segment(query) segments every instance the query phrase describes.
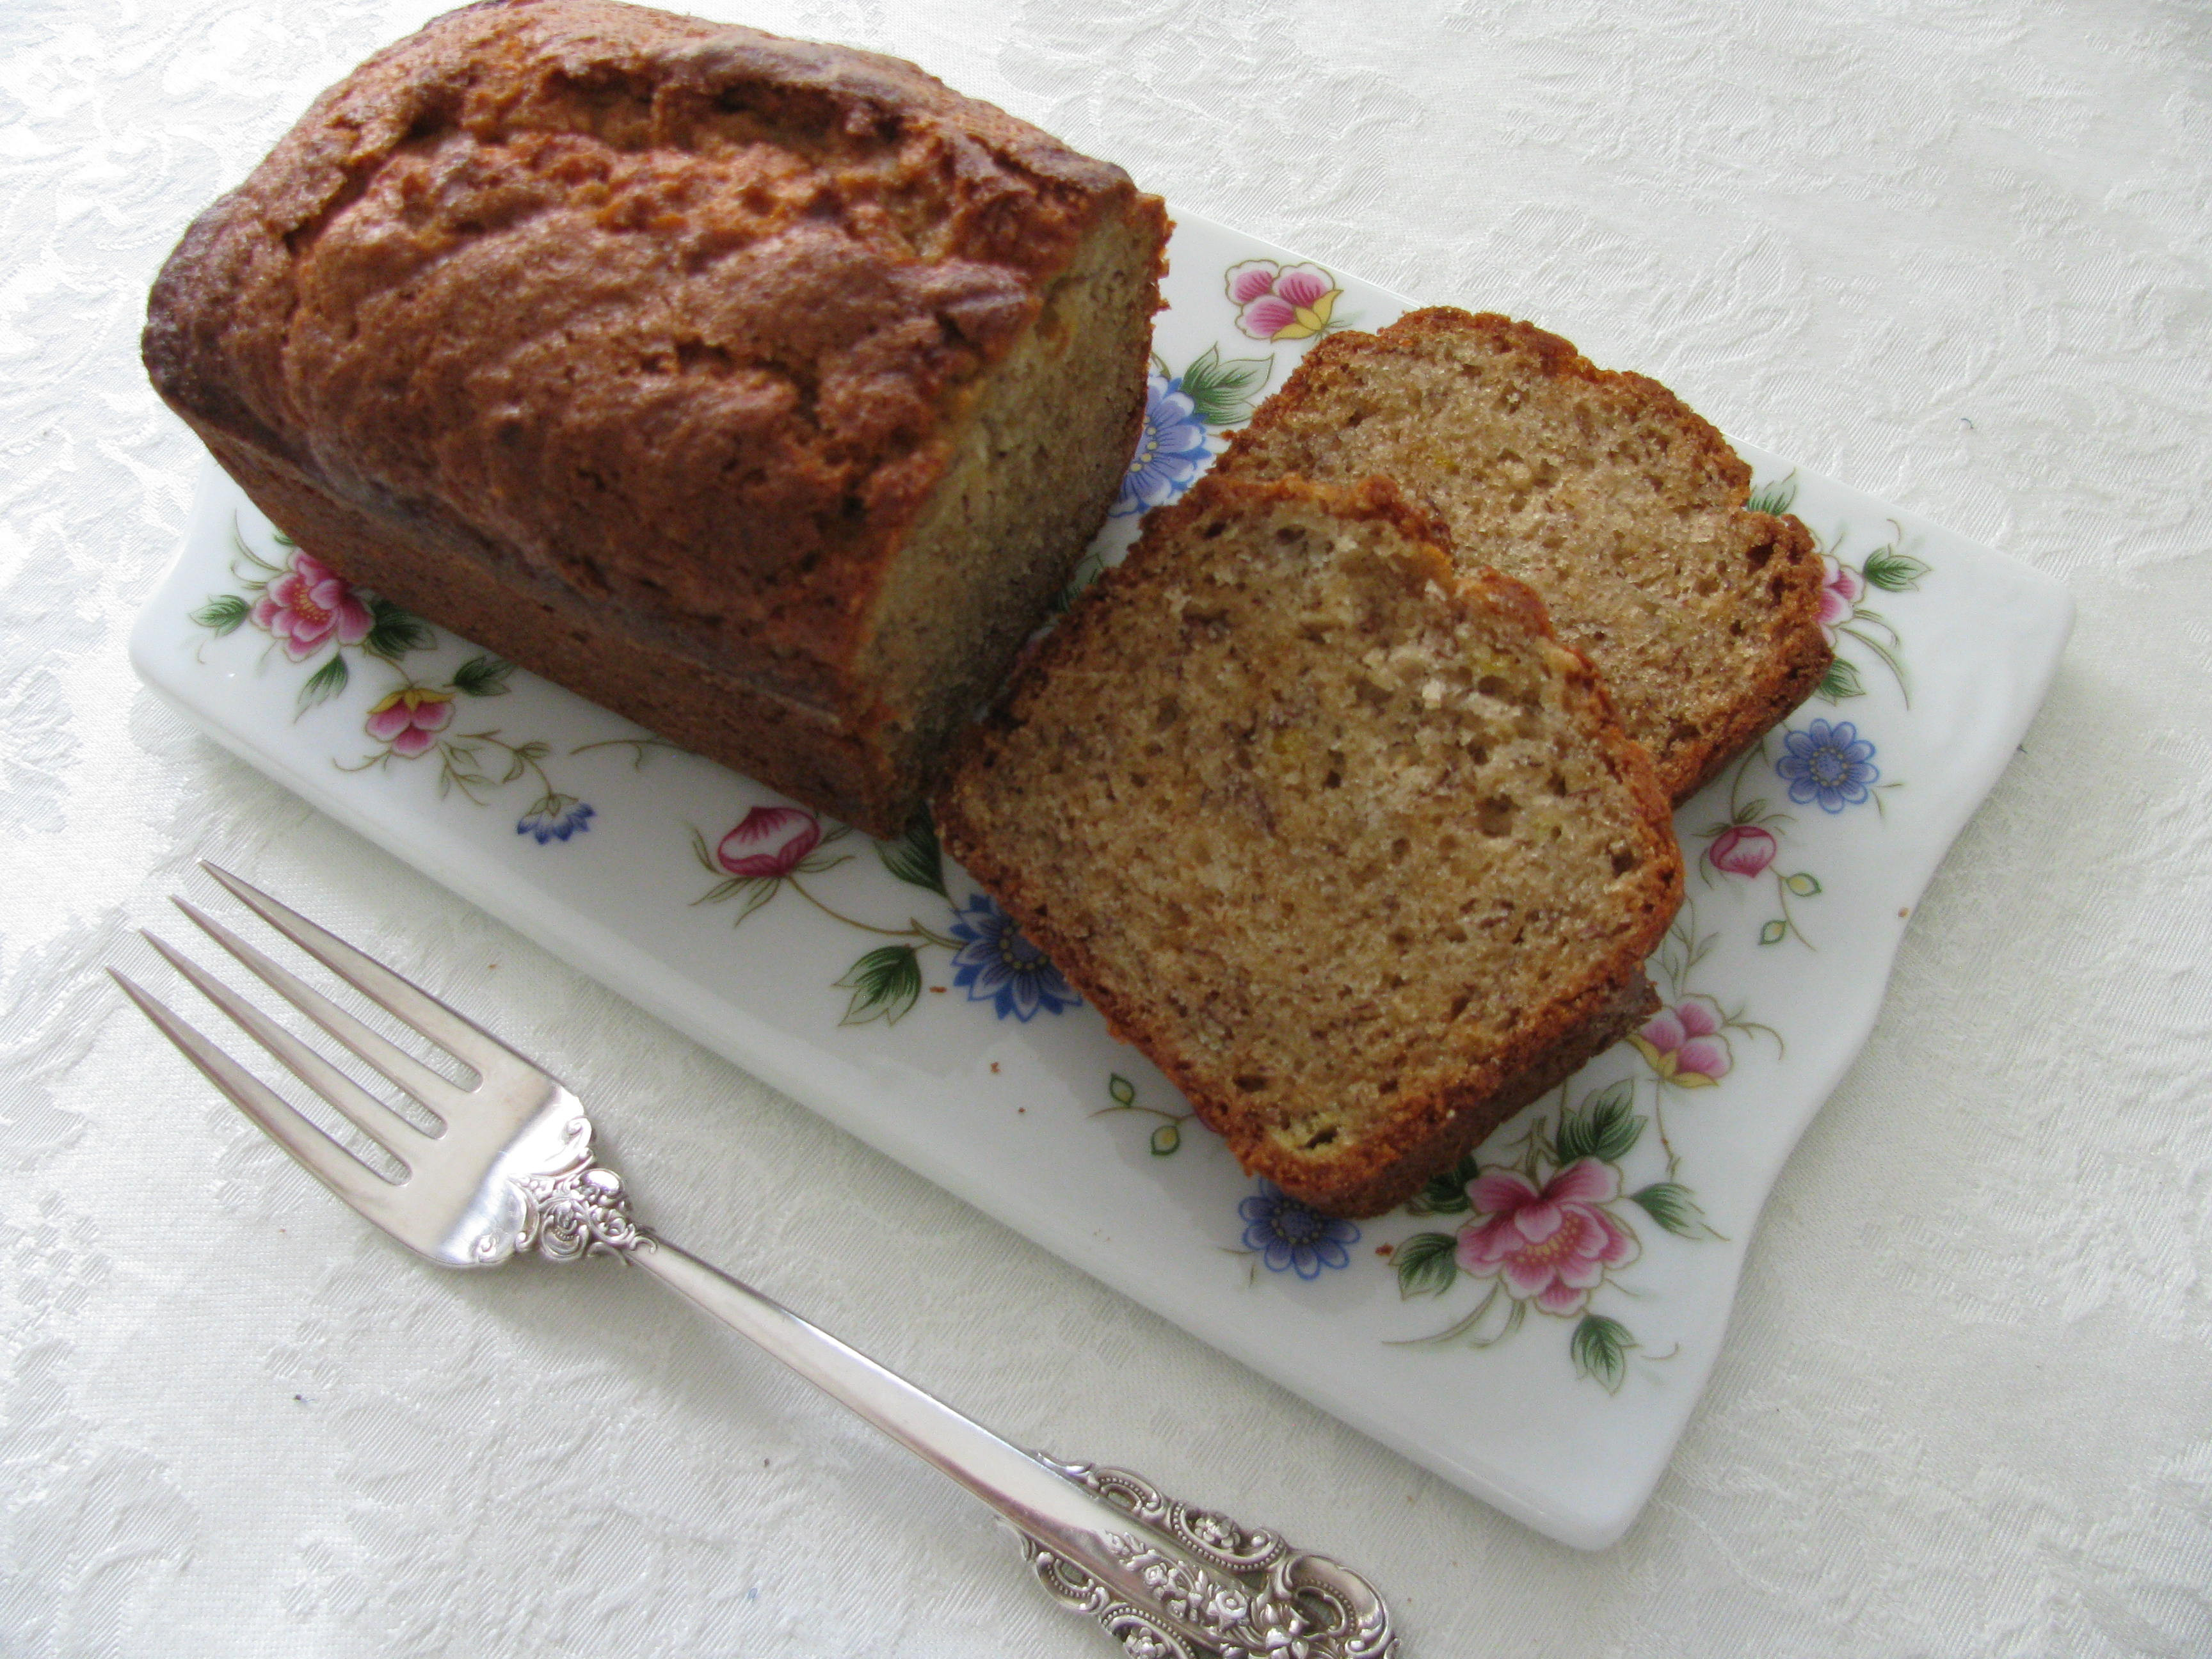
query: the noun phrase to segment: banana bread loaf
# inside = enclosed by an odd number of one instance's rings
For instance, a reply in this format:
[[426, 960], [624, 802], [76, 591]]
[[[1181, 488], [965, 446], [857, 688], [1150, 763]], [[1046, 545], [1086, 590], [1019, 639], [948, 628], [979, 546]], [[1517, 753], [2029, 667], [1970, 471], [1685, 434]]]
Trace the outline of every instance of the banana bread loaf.
[[247, 180], [193, 224], [155, 284], [143, 349], [155, 386], [276, 523], [345, 575], [679, 742], [879, 835], [902, 830], [951, 728], [991, 691], [1104, 516], [1136, 439], [1166, 217], [1125, 175], [896, 60], [599, 0], [491, 0], [436, 19], [326, 92]]
[[1246, 1167], [1321, 1209], [1355, 1216], [1384, 1211], [1657, 1006], [1642, 970], [1681, 898], [1681, 860], [1649, 757], [1626, 737], [1587, 661], [1558, 644], [1531, 590], [1492, 571], [1455, 569], [1442, 527], [1381, 479], [1351, 489], [1214, 477], [1152, 517], [1127, 563], [1108, 573], [1024, 663], [1002, 704], [959, 740], [934, 805], [945, 844], [1127, 1036], [1164, 1069]]
[[1533, 586], [1544, 599], [1560, 637], [1601, 670], [1628, 733], [1649, 750], [1669, 796], [1680, 803], [1819, 686], [1832, 654], [1818, 619], [1822, 567], [1808, 532], [1795, 520], [1747, 511], [1750, 472], [1718, 433], [1658, 383], [1636, 374], [1598, 370], [1564, 339], [1504, 317], [1438, 307], [1413, 312], [1376, 334], [1346, 331], [1322, 341], [1215, 465], [1224, 475], [1345, 481], [1382, 474], [1443, 515], [1462, 562], [1492, 566]]

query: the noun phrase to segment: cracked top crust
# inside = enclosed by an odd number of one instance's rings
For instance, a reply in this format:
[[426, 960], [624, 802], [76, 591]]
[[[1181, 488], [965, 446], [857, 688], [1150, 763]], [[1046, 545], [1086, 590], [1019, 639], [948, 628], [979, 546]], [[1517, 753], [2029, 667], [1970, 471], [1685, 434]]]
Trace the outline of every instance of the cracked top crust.
[[155, 284], [143, 351], [156, 390], [198, 428], [246, 446], [363, 510], [399, 524], [427, 519], [480, 546], [508, 580], [580, 598], [799, 703], [834, 708], [884, 559], [945, 468], [945, 435], [1094, 226], [1143, 203], [1127, 176], [896, 60], [599, 0], [494, 0], [447, 15], [375, 56], [321, 98], [246, 181], [196, 221]]

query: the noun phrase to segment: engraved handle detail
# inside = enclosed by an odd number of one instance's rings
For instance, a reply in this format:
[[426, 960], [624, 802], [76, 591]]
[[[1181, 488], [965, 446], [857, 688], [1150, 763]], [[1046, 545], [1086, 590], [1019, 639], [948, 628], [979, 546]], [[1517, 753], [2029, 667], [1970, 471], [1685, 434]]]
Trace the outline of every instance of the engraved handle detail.
[[516, 1248], [520, 1253], [535, 1249], [549, 1260], [569, 1262], [587, 1255], [619, 1255], [635, 1249], [642, 1235], [630, 1214], [630, 1201], [620, 1175], [597, 1162], [590, 1146], [590, 1124], [580, 1117], [569, 1126], [569, 1158], [551, 1171], [520, 1176], [515, 1182], [526, 1210], [517, 1233]]
[[1115, 1594], [1068, 1556], [1025, 1536], [1025, 1553], [1040, 1582], [1066, 1608], [1095, 1618], [1133, 1659], [1395, 1659], [1399, 1649], [1386, 1606], [1370, 1583], [1330, 1559], [1293, 1550], [1270, 1531], [1247, 1529], [1229, 1517], [1170, 1498], [1129, 1470], [1063, 1463], [1039, 1455], [1040, 1462], [1120, 1508], [1176, 1553], [1133, 1533], [1105, 1533], [1100, 1539], [1117, 1564], [1139, 1578], [1153, 1605]]
[[633, 1221], [629, 1194], [620, 1175], [598, 1162], [591, 1145], [592, 1129], [588, 1119], [579, 1115], [561, 1126], [558, 1145], [518, 1152], [501, 1182], [493, 1218], [475, 1240], [472, 1253], [478, 1266], [491, 1266], [534, 1249], [550, 1261], [572, 1262], [590, 1255], [626, 1255], [647, 1236]]

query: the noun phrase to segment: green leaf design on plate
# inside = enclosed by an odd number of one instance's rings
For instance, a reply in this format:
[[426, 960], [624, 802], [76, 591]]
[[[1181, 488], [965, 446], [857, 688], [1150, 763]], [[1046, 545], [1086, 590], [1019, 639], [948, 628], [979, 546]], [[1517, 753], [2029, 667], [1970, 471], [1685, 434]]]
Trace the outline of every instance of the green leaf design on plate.
[[1180, 1150], [1181, 1139], [1180, 1123], [1170, 1121], [1161, 1125], [1153, 1131], [1149, 1139], [1149, 1146], [1152, 1155], [1157, 1157], [1171, 1156]]
[[1234, 426], [1251, 418], [1257, 394], [1273, 369], [1273, 357], [1221, 360], [1218, 346], [1210, 346], [1182, 375], [1182, 392], [1192, 400], [1194, 411], [1201, 420], [1212, 426]]
[[1762, 945], [1771, 945], [1781, 942], [1787, 935], [1789, 930], [1787, 922], [1780, 918], [1767, 921], [1762, 927], [1759, 938], [1759, 943]]
[[760, 877], [741, 882], [738, 889], [738, 906], [731, 925], [737, 927], [771, 900], [780, 889], [781, 882], [774, 877]]
[[1626, 1353], [1639, 1346], [1626, 1327], [1607, 1316], [1592, 1314], [1585, 1316], [1577, 1327], [1571, 1341], [1571, 1352], [1577, 1376], [1594, 1378], [1611, 1394], [1617, 1394], [1626, 1379]]
[[479, 787], [488, 788], [496, 787], [496, 782], [482, 770], [479, 746], [464, 738], [450, 739], [443, 745], [443, 761], [437, 787], [440, 798], [444, 799], [457, 784], [466, 792]]
[[1456, 1237], [1447, 1233], [1432, 1232], [1416, 1234], [1396, 1247], [1392, 1257], [1402, 1299], [1422, 1294], [1440, 1295], [1451, 1289], [1460, 1273], [1455, 1257]]
[[1784, 884], [1791, 894], [1802, 897], [1808, 897], [1818, 895], [1823, 890], [1822, 885], [1815, 877], [1807, 872], [1800, 872], [1784, 878]]
[[1555, 1139], [1557, 1162], [1563, 1166], [1585, 1157], [1592, 1157], [1607, 1163], [1616, 1163], [1627, 1155], [1639, 1139], [1646, 1120], [1632, 1114], [1634, 1082], [1624, 1079], [1587, 1099], [1580, 1108], [1563, 1115]]
[[904, 944], [882, 946], [864, 954], [835, 986], [854, 992], [840, 1025], [863, 1024], [879, 1018], [893, 1025], [915, 1005], [923, 985], [915, 947]]
[[1794, 502], [1798, 489], [1795, 471], [1782, 479], [1762, 485], [1752, 492], [1747, 503], [1748, 511], [1778, 515], [1787, 513]]
[[205, 604], [190, 613], [190, 620], [200, 626], [210, 629], [219, 637], [228, 635], [244, 623], [251, 613], [251, 606], [242, 596], [230, 594], [212, 596]]
[[918, 813], [898, 841], [878, 842], [878, 851], [884, 866], [896, 878], [946, 896], [940, 848], [933, 826], [927, 813]]
[[1465, 1213], [1472, 1207], [1465, 1188], [1480, 1171], [1475, 1153], [1470, 1151], [1453, 1169], [1432, 1176], [1405, 1207], [1409, 1214], [1417, 1215]]
[[732, 924], [735, 927], [774, 897], [781, 887], [781, 882], [775, 877], [727, 877], [704, 895], [692, 902], [692, 908], [720, 902], [734, 897], [738, 900], [738, 908]]
[[1119, 1073], [1111, 1073], [1107, 1089], [1110, 1097], [1120, 1106], [1126, 1108], [1133, 1106], [1135, 1100], [1135, 1088], [1129, 1079]]
[[370, 600], [372, 624], [362, 644], [367, 653], [396, 664], [410, 651], [431, 648], [436, 639], [429, 624], [380, 595]]
[[1687, 1188], [1674, 1182], [1660, 1182], [1648, 1186], [1630, 1195], [1664, 1231], [1686, 1239], [1717, 1239], [1723, 1237], [1712, 1229]]
[[1866, 695], [1857, 667], [1844, 659], [1836, 656], [1832, 660], [1815, 694], [1824, 700], [1832, 702]]
[[1903, 592], [1917, 588], [1919, 580], [1929, 573], [1929, 568], [1923, 561], [1899, 553], [1893, 547], [1884, 547], [1869, 555], [1861, 572], [1869, 584], [1887, 592]]
[[296, 709], [302, 714], [311, 708], [341, 695], [349, 684], [350, 675], [348, 665], [342, 655], [335, 655], [301, 685]]
[[465, 661], [454, 672], [452, 682], [457, 690], [471, 696], [484, 697], [507, 695], [511, 689], [507, 682], [514, 671], [514, 664], [487, 654], [480, 654]]

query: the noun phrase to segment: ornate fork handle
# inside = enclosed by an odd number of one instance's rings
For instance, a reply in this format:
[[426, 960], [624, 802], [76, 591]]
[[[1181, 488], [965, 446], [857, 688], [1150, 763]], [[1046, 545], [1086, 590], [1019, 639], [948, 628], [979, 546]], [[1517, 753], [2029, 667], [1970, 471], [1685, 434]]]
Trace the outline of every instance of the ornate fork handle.
[[774, 1356], [990, 1504], [1020, 1533], [1033, 1571], [1064, 1607], [1095, 1617], [1133, 1659], [1394, 1659], [1398, 1649], [1386, 1607], [1370, 1584], [1335, 1561], [1291, 1549], [1277, 1537], [1169, 1498], [1132, 1473], [1033, 1457], [761, 1293], [633, 1223], [620, 1178], [592, 1160], [586, 1127], [579, 1119], [562, 1167], [513, 1177], [517, 1213], [498, 1236], [505, 1246], [568, 1261], [597, 1253], [620, 1255]]
[[[1368, 1581], [1329, 1558], [1293, 1550], [1271, 1533], [1245, 1529], [1225, 1516], [1167, 1498], [1141, 1477], [1122, 1469], [1056, 1463], [1039, 1454], [1039, 1461], [1109, 1501], [1118, 1499], [1152, 1532], [1150, 1540], [1129, 1534], [1106, 1534], [1102, 1541], [1115, 1560], [1134, 1569], [1152, 1594], [1141, 1603], [1118, 1598], [1085, 1565], [1025, 1536], [1030, 1561], [1046, 1588], [1070, 1610], [1091, 1614], [1137, 1659], [1194, 1659], [1203, 1654], [1325, 1659], [1393, 1659], [1399, 1650], [1387, 1608]], [[1194, 1648], [1162, 1620], [1163, 1611], [1200, 1632]], [[1169, 1539], [1200, 1564], [1194, 1571], [1158, 1543]]]

